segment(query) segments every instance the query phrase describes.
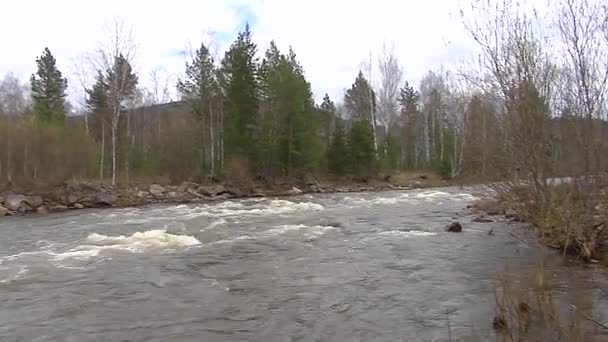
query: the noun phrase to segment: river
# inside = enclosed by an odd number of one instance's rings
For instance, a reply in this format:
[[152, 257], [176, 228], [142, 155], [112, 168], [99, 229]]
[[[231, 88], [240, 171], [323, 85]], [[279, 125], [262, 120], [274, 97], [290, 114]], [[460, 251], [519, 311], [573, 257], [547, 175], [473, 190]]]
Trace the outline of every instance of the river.
[[[476, 223], [466, 207], [481, 189], [446, 188], [375, 193], [307, 195], [281, 199], [263, 198], [190, 205], [157, 205], [138, 208], [73, 211], [59, 214], [0, 219], [0, 341], [432, 341], [474, 337], [481, 341], [499, 340], [492, 329], [497, 274], [508, 264], [510, 269], [530, 270], [538, 260], [538, 250], [521, 238], [526, 232], [522, 225], [504, 223]], [[600, 321], [608, 322], [608, 299], [603, 291], [608, 287], [608, 273], [599, 267], [568, 266], [568, 262], [556, 257], [551, 269], [557, 289], [566, 296], [573, 278], [586, 280], [582, 292], [589, 305], [586, 311]], [[444, 232], [444, 226], [455, 219], [465, 227], [461, 234]]]

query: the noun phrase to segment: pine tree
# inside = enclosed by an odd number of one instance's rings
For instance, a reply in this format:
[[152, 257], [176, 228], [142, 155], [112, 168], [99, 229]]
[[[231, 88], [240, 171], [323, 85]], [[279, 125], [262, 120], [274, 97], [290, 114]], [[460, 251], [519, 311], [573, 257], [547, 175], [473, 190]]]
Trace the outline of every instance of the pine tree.
[[67, 79], [63, 77], [61, 73], [56, 66], [56, 61], [48, 48], [45, 48], [41, 56], [36, 59], [37, 67], [37, 73], [31, 76], [31, 89], [34, 106], [34, 111], [37, 117], [40, 121], [58, 124], [63, 124], [65, 120], [65, 101], [67, 85]]
[[383, 168], [388, 171], [396, 170], [399, 168], [399, 164], [401, 152], [401, 149], [398, 143], [394, 138], [389, 132], [386, 136], [383, 142], [381, 152]]
[[346, 92], [344, 101], [346, 108], [352, 119], [359, 120], [364, 120], [371, 123], [372, 119], [371, 114], [372, 110], [376, 112], [376, 97], [367, 79], [362, 75], [364, 74], [360, 71], [353, 85]]
[[353, 123], [348, 138], [349, 162], [350, 166], [349, 171], [358, 176], [363, 177], [369, 176], [375, 173], [376, 156], [373, 141], [373, 132], [369, 123], [362, 121], [357, 121]]
[[287, 55], [282, 54], [272, 41], [260, 67], [261, 111], [259, 128], [261, 138], [257, 143], [265, 157], [263, 162], [265, 171], [270, 175], [282, 174], [288, 176], [302, 176], [307, 172], [315, 170], [318, 166], [321, 158], [321, 149], [319, 137], [316, 133], [319, 123], [319, 117], [314, 106], [310, 85], [306, 80], [301, 66], [298, 62], [295, 54], [291, 48]]
[[323, 102], [320, 106], [320, 110], [321, 120], [323, 130], [323, 134], [325, 138], [326, 143], [328, 147], [332, 140], [332, 136], [334, 132], [336, 125], [336, 108], [334, 102], [330, 98], [328, 94], [326, 93], [323, 98]]
[[203, 154], [202, 158], [203, 162], [202, 168], [208, 170], [210, 177], [214, 178], [220, 156], [218, 152], [219, 148], [218, 140], [219, 132], [219, 103], [221, 99], [215, 64], [214, 60], [206, 46], [203, 44], [196, 52], [191, 63], [186, 63], [186, 78], [178, 82], [177, 88], [181, 95], [183, 100], [188, 103], [191, 111], [202, 125], [203, 132], [201, 132], [202, 142], [201, 150]]
[[328, 159], [328, 168], [329, 172], [335, 175], [344, 175], [349, 167], [349, 153], [345, 135], [343, 129], [337, 126], [328, 149], [326, 158]]
[[248, 24], [244, 31], [239, 33], [237, 38], [225, 55], [223, 62], [223, 71], [225, 78], [226, 108], [225, 133], [225, 147], [227, 156], [245, 159], [246, 162], [256, 164], [258, 160], [256, 141], [258, 133], [257, 124], [259, 105], [259, 89], [257, 79], [257, 60], [255, 56], [257, 47], [252, 40], [252, 34]]
[[91, 127], [98, 135], [97, 139], [100, 141], [99, 169], [100, 175], [99, 173], [100, 180], [103, 180], [105, 164], [105, 150], [106, 128], [109, 122], [108, 93], [108, 86], [102, 73], [98, 72], [95, 83], [92, 88], [86, 90], [87, 96], [86, 103], [87, 109], [91, 118]]
[[[113, 65], [107, 70], [105, 75], [108, 92], [108, 107], [110, 115], [111, 142], [112, 154], [112, 184], [116, 185], [117, 147], [117, 143], [118, 125], [122, 114], [127, 108], [128, 103], [136, 96], [136, 92], [138, 80], [137, 76], [133, 71], [130, 63], [123, 55], [119, 54], [114, 60]], [[128, 164], [126, 164], [126, 169], [128, 172]]]
[[422, 136], [421, 131], [421, 124], [419, 106], [419, 94], [407, 81], [402, 89], [401, 89], [398, 101], [401, 107], [402, 135], [402, 143], [401, 147], [402, 155], [402, 163], [405, 167], [416, 168], [418, 165], [418, 152], [420, 148], [418, 140]]

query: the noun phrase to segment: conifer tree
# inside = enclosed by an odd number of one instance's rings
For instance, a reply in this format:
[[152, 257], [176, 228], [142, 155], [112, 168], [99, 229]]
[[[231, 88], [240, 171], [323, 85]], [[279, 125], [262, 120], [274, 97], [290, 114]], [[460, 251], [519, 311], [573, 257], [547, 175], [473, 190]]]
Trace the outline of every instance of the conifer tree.
[[41, 56], [36, 59], [37, 67], [37, 72], [30, 77], [31, 89], [35, 115], [40, 121], [57, 124], [63, 124], [66, 116], [65, 107], [65, 101], [67, 85], [67, 80], [57, 68], [55, 59], [48, 48], [45, 48]]

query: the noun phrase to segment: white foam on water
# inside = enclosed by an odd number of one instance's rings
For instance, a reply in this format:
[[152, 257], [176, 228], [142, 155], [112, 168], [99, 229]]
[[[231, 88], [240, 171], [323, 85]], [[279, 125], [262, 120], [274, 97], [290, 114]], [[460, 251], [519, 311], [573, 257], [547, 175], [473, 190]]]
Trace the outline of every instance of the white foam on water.
[[414, 195], [416, 196], [414, 197], [421, 198], [433, 198], [449, 196], [450, 194], [445, 192], [439, 191], [425, 191]]
[[300, 224], [298, 225], [282, 225], [272, 229], [266, 231], [259, 235], [267, 237], [275, 236], [295, 232], [309, 238], [321, 236], [329, 231], [337, 229], [333, 226], [323, 226], [319, 225], [309, 226]]
[[298, 225], [282, 225], [250, 235], [244, 235], [234, 238], [215, 241], [214, 243], [220, 244], [231, 243], [244, 240], [251, 240], [269, 238], [287, 234], [293, 234], [309, 239], [314, 239], [327, 233], [328, 232], [337, 228], [333, 226], [325, 226], [317, 225], [309, 226], [300, 224]]
[[402, 194], [401, 196], [395, 197], [378, 197], [370, 199], [349, 197], [349, 196], [343, 198], [343, 201], [349, 204], [354, 205], [392, 205], [402, 203], [407, 203], [412, 202], [412, 198], [407, 194]]
[[16, 265], [16, 267], [6, 267], [0, 266], [0, 273], [5, 277], [0, 279], [0, 283], [8, 283], [22, 279], [29, 271], [29, 268], [25, 265]]
[[216, 217], [220, 218], [224, 217], [245, 216], [259, 216], [288, 213], [298, 211], [316, 211], [325, 209], [322, 205], [316, 203], [306, 202], [294, 202], [283, 200], [273, 200], [267, 203], [257, 202], [248, 205], [238, 202], [229, 201], [213, 204], [196, 205], [196, 206], [181, 205], [167, 208], [157, 209], [148, 213], [147, 216], [155, 220], [160, 219], [186, 220], [198, 217]]
[[392, 230], [388, 231], [384, 231], [377, 234], [380, 235], [389, 236], [402, 237], [413, 237], [432, 236], [437, 235], [437, 233], [420, 231], [413, 231]]
[[227, 222], [225, 219], [221, 218], [215, 221], [214, 221], [204, 228], [200, 230], [201, 232], [204, 231], [220, 226], [227, 224]]
[[199, 240], [192, 236], [184, 235], [176, 235], [168, 233], [163, 229], [159, 229], [140, 232], [136, 232], [129, 236], [122, 235], [118, 236], [110, 236], [94, 233], [88, 236], [87, 241], [91, 243], [96, 247], [103, 246], [112, 246], [141, 252], [152, 249], [176, 249], [176, 248], [193, 246], [202, 244]]
[[[164, 251], [200, 245], [200, 241], [193, 236], [183, 235], [176, 235], [168, 233], [164, 230], [148, 230], [150, 231], [137, 232], [128, 236], [110, 236], [94, 233], [88, 236], [84, 243], [70, 249], [61, 251], [46, 249], [35, 251], [24, 252], [0, 258], [0, 275], [9, 274], [8, 280], [14, 279], [15, 269], [32, 265], [50, 263], [57, 267], [77, 268], [82, 265], [79, 261], [87, 261], [93, 258], [100, 258], [103, 252], [114, 253], [121, 251], [131, 253], [141, 253], [153, 251]], [[16, 276], [21, 276], [27, 269], [19, 271]], [[40, 242], [44, 246], [44, 241]]]

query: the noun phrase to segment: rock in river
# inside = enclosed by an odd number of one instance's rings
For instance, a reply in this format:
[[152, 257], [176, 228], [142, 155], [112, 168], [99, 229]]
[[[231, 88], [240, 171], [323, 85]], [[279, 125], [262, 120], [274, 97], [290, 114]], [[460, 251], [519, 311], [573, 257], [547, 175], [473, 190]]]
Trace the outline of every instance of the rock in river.
[[462, 232], [462, 227], [460, 223], [458, 222], [452, 222], [447, 226], [446, 231], [451, 232]]

